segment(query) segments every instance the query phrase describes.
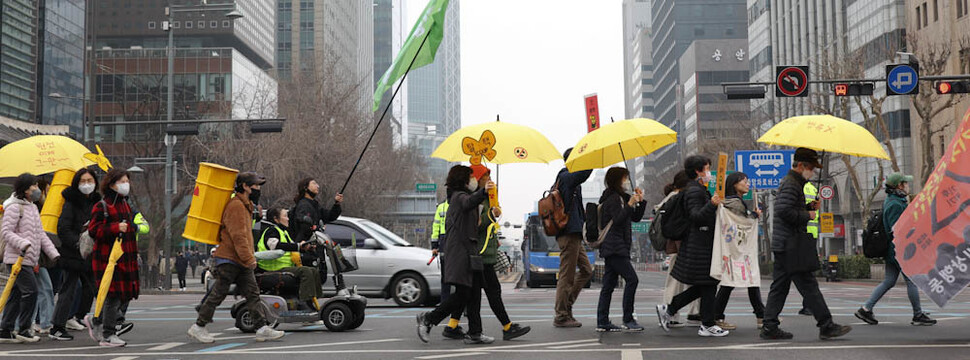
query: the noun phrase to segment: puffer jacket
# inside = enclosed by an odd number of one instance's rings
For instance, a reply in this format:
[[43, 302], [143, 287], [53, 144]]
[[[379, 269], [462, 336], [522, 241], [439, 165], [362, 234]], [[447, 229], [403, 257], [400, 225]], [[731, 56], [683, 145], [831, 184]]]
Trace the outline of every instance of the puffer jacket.
[[101, 200], [100, 194], [95, 192], [89, 196], [85, 196], [76, 187], [68, 187], [61, 192], [65, 200], [58, 222], [57, 231], [62, 244], [59, 250], [62, 256], [59, 262], [60, 267], [73, 271], [84, 272], [91, 272], [91, 260], [82, 258], [79, 248], [80, 235], [87, 230], [86, 224], [91, 218], [93, 206]]
[[690, 227], [687, 239], [681, 244], [676, 262], [670, 275], [682, 283], [692, 285], [716, 285], [718, 281], [710, 276], [710, 272], [717, 208], [711, 202], [711, 196], [706, 188], [695, 181], [691, 181], [685, 190], [685, 198], [687, 211], [690, 218]]
[[[599, 200], [601, 205], [600, 212], [599, 225], [605, 230], [606, 225], [613, 221], [598, 251], [601, 257], [606, 258], [612, 256], [622, 256], [626, 258], [630, 257], [632, 242], [632, 222], [642, 220], [646, 207], [646, 201], [641, 201], [631, 208], [628, 204], [631, 195], [616, 192], [611, 189], [606, 189]], [[594, 213], [587, 216], [595, 216]]]
[[774, 204], [773, 229], [771, 243], [771, 250], [776, 253], [786, 251], [786, 242], [798, 240], [802, 234], [807, 233], [807, 225], [811, 218], [806, 206], [804, 187], [807, 181], [797, 171], [791, 170], [781, 183]]
[[32, 267], [38, 264], [41, 250], [51, 259], [58, 259], [60, 255], [52, 242], [43, 229], [38, 208], [31, 202], [12, 196], [3, 203], [4, 213], [1, 224], [6, 244], [3, 256], [4, 264], [14, 264], [24, 249], [29, 246], [23, 260], [22, 265], [26, 267]]

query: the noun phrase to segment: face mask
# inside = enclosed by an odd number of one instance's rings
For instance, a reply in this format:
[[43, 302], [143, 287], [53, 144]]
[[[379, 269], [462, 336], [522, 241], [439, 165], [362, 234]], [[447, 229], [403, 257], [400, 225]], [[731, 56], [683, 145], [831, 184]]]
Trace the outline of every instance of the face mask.
[[250, 194], [249, 197], [250, 201], [254, 204], [258, 204], [259, 203], [260, 193], [261, 195], [260, 189], [252, 189]]
[[629, 181], [625, 181], [623, 184], [623, 188], [624, 192], [628, 193], [632, 193], [633, 192], [632, 183]]
[[477, 179], [471, 177], [467, 186], [469, 190], [473, 192], [477, 190], [478, 188], [478, 183]]
[[706, 171], [704, 177], [704, 181], [707, 183], [711, 182], [713, 180], [713, 176], [711, 172], [712, 171]]
[[808, 170], [802, 172], [802, 176], [807, 180], [810, 180], [814, 175], [814, 171]]
[[78, 187], [81, 193], [85, 195], [89, 195], [94, 192], [96, 186], [92, 183], [88, 183], [86, 184], [80, 184]]
[[117, 184], [117, 191], [119, 195], [124, 196], [128, 196], [128, 195], [130, 191], [130, 183], [123, 183], [121, 184]]
[[30, 201], [33, 202], [37, 202], [41, 200], [43, 196], [43, 194], [40, 189], [35, 189], [30, 192], [29, 197]]

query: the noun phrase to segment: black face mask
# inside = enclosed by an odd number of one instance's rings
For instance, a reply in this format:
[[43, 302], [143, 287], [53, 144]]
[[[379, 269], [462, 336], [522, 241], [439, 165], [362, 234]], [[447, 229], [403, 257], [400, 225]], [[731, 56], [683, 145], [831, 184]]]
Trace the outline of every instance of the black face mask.
[[260, 194], [261, 194], [259, 189], [252, 189], [249, 198], [253, 204], [258, 204], [259, 202]]

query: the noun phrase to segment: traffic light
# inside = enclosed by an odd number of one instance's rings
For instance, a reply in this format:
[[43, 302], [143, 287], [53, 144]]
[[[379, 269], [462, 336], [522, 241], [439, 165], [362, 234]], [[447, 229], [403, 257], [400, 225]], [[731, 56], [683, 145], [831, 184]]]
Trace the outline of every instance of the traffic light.
[[872, 83], [859, 83], [855, 84], [839, 83], [840, 84], [835, 84], [833, 88], [835, 96], [852, 96], [871, 95], [873, 94], [874, 84]]
[[957, 94], [970, 93], [970, 81], [939, 81], [934, 84], [935, 90], [937, 94]]
[[277, 133], [282, 132], [283, 128], [283, 121], [266, 121], [264, 122], [255, 122], [251, 123], [251, 133]]
[[168, 125], [166, 128], [166, 134], [176, 136], [184, 136], [199, 135], [199, 124], [178, 124], [176, 125]]
[[723, 88], [725, 94], [728, 100], [745, 99], [760, 99], [765, 97], [766, 89], [764, 86], [728, 86]]

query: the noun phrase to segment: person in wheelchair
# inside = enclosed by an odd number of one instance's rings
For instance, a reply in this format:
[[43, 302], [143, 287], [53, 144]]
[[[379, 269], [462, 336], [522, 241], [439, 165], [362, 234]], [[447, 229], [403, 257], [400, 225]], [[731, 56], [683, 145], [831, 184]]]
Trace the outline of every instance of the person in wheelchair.
[[318, 269], [313, 267], [302, 266], [300, 262], [300, 251], [312, 251], [315, 245], [306, 241], [298, 243], [294, 243], [287, 230], [289, 223], [288, 210], [275, 207], [268, 210], [262, 224], [264, 229], [256, 245], [256, 251], [282, 250], [288, 253], [283, 256], [272, 260], [258, 260], [258, 272], [285, 272], [294, 274], [299, 280], [299, 300], [305, 302], [312, 310], [319, 310], [317, 299], [323, 297], [322, 283]]

